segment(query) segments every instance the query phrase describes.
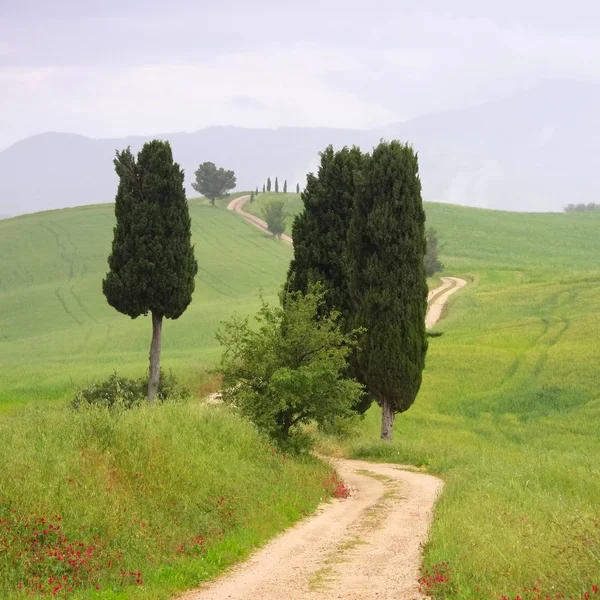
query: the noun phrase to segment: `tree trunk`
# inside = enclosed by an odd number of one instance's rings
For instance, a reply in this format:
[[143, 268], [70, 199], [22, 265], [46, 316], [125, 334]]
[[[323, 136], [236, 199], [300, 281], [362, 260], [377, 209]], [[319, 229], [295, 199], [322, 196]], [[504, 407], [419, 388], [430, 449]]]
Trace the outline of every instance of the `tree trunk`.
[[153, 331], [150, 352], [150, 364], [147, 397], [149, 403], [153, 403], [158, 390], [160, 374], [160, 359], [162, 328], [162, 323], [163, 317], [152, 312], [152, 321]]
[[382, 418], [381, 435], [381, 439], [385, 441], [392, 441], [393, 426], [395, 415], [392, 404], [388, 399], [384, 399], [382, 406]]

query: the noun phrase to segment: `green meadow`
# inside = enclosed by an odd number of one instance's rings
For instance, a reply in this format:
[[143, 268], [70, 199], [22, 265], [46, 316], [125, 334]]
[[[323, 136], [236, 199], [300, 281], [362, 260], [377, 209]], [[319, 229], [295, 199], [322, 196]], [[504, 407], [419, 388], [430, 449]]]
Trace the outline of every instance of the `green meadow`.
[[[107, 304], [101, 290], [101, 282], [106, 272], [114, 222], [113, 205], [97, 205], [34, 214], [0, 221], [0, 390], [0, 410], [22, 402], [63, 398], [77, 386], [91, 379], [104, 377], [114, 369], [126, 375], [139, 375], [146, 370], [151, 331], [150, 318], [131, 319], [117, 312]], [[193, 385], [206, 370], [213, 368], [220, 353], [214, 334], [221, 321], [236, 313], [245, 315], [258, 308], [261, 288], [266, 298], [274, 298], [283, 280], [291, 254], [291, 249], [248, 226], [238, 216], [218, 207], [210, 207], [199, 201], [191, 201], [193, 236], [199, 267], [193, 303], [179, 320], [165, 322], [162, 367], [172, 371], [187, 383]]]
[[[397, 419], [392, 444], [379, 443], [379, 410], [374, 406], [360, 423], [351, 441], [323, 437], [320, 449], [373, 460], [413, 464], [442, 477], [445, 483], [424, 557], [423, 588], [435, 598], [582, 598], [600, 583], [600, 214], [518, 214], [428, 203], [427, 222], [437, 228], [444, 247], [445, 274], [465, 277], [470, 285], [452, 297], [437, 330], [444, 334], [431, 340], [423, 386], [415, 405]], [[103, 583], [97, 597], [159, 598], [216, 573], [222, 554], [228, 561], [245, 556], [248, 549], [316, 505], [328, 492], [323, 480], [331, 474], [321, 466], [292, 461], [273, 485], [284, 500], [270, 517], [277, 525], [259, 532], [260, 510], [247, 519], [239, 516], [223, 540], [210, 528], [214, 565], [185, 556], [174, 562], [166, 550], [159, 568], [145, 558], [155, 542], [139, 545], [139, 522], [153, 521], [158, 532], [174, 515], [161, 505], [168, 500], [169, 468], [177, 475], [184, 468], [207, 472], [206, 485], [181, 476], [179, 492], [192, 511], [165, 548], [191, 540], [193, 518], [210, 519], [202, 511], [220, 510], [209, 503], [194, 505], [194, 498], [230, 497], [233, 490], [263, 480], [280, 461], [248, 426], [224, 412], [196, 411], [196, 405], [135, 411], [117, 421], [94, 413], [71, 417], [63, 402], [81, 382], [106, 377], [112, 369], [138, 377], [146, 368], [150, 333], [149, 319], [130, 320], [107, 305], [101, 291], [114, 220], [111, 204], [48, 212], [0, 221], [0, 410], [11, 408], [0, 421], [3, 473], [20, 473], [17, 484], [0, 475], [0, 500], [9, 491], [24, 513], [45, 514], [55, 508], [69, 514], [73, 537], [81, 521], [91, 541], [96, 530], [126, 550], [127, 565], [143, 564], [145, 585]], [[283, 281], [293, 250], [249, 226], [236, 214], [192, 200], [191, 211], [199, 270], [194, 301], [181, 319], [165, 323], [162, 364], [191, 386], [199, 386], [220, 355], [214, 334], [219, 322], [235, 312], [245, 315], [257, 309], [259, 289], [272, 300]], [[120, 528], [99, 510], [114, 479], [119, 492], [107, 515], [115, 516], [121, 506], [141, 503], [132, 521]], [[246, 209], [259, 215], [261, 203], [273, 197], [283, 198], [291, 216], [301, 208], [298, 195], [262, 194]], [[256, 490], [235, 500], [236, 516], [265, 501], [266, 489], [257, 484]], [[96, 498], [90, 509], [72, 502], [67, 479], [79, 480], [87, 498]], [[15, 583], [7, 577], [0, 558], [0, 597]], [[188, 448], [215, 461], [186, 463]], [[227, 448], [230, 438], [243, 439], [242, 449]], [[226, 477], [212, 476], [211, 466], [228, 469]], [[146, 488], [136, 480], [141, 471], [151, 478]], [[148, 474], [155, 464], [161, 464], [160, 474]]]

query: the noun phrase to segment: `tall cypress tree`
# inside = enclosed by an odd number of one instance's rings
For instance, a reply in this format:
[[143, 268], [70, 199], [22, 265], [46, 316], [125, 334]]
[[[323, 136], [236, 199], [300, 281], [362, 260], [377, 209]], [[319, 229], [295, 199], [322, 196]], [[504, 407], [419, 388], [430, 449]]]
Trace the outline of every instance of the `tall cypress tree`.
[[265, 189], [265, 184], [263, 184], [262, 191], [264, 194], [266, 190]]
[[[288, 272], [286, 287], [289, 291], [300, 291], [305, 294], [312, 283], [322, 283], [326, 291], [323, 304], [328, 312], [337, 311], [341, 313], [341, 327], [346, 333], [354, 328], [354, 310], [349, 291], [344, 257], [346, 252], [347, 235], [353, 210], [357, 174], [363, 166], [367, 157], [356, 146], [350, 149], [346, 147], [337, 152], [330, 146], [320, 154], [321, 160], [317, 175], [309, 174], [305, 188], [301, 196], [304, 207], [294, 220], [292, 230], [294, 256]], [[347, 375], [361, 380], [352, 354], [349, 358], [350, 366]], [[366, 394], [355, 408], [358, 412], [364, 412], [372, 402]]]
[[275, 180], [275, 185], [274, 189], [275, 193], [277, 193], [279, 192], [279, 188], [278, 179], [277, 176]]
[[148, 401], [152, 402], [157, 392], [160, 374], [160, 358], [163, 318], [176, 319], [182, 315], [191, 301], [195, 285], [194, 279], [198, 268], [191, 242], [191, 223], [185, 191], [183, 170], [173, 160], [170, 143], [156, 140], [145, 143], [136, 160], [129, 148], [117, 154], [114, 163], [119, 182], [115, 206], [116, 223], [111, 251], [108, 260], [110, 270], [101, 284], [109, 305], [132, 318], [151, 313], [153, 330], [150, 357]]
[[283, 193], [287, 193], [287, 180], [284, 180]]
[[297, 182], [296, 189], [296, 194], [299, 194], [300, 192], [300, 187], [298, 183]]
[[271, 183], [270, 176], [267, 180], [267, 192], [270, 192], [271, 190]]
[[427, 304], [427, 286], [424, 263], [426, 245], [424, 225], [425, 217], [422, 201], [417, 156], [411, 147], [395, 141], [389, 143], [382, 142], [375, 150], [363, 169], [348, 233], [347, 260], [349, 287], [356, 313], [355, 325], [364, 327], [366, 331], [359, 343], [357, 362], [361, 380], [382, 408], [381, 438], [390, 441], [395, 414], [406, 411], [413, 404], [421, 384], [427, 346], [425, 319]]

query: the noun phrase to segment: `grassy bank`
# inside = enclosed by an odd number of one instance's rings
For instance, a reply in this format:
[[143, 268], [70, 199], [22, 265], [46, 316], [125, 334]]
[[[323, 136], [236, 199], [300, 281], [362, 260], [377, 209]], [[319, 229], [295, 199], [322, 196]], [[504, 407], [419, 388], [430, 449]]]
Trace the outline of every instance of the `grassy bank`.
[[247, 424], [223, 408], [188, 405], [166, 405], [109, 415], [104, 409], [77, 412], [57, 407], [29, 407], [0, 419], [0, 563], [0, 597], [7, 600], [34, 597], [159, 599], [171, 597], [174, 592], [194, 587], [247, 555], [249, 551], [317, 506], [332, 491], [331, 470], [314, 459], [294, 460], [277, 453]]
[[415, 464], [441, 475], [447, 485], [436, 509], [431, 539], [425, 554], [424, 589], [438, 598], [537, 598], [584, 597], [600, 584], [600, 381], [598, 377], [600, 324], [600, 218], [595, 215], [522, 215], [429, 204], [427, 220], [436, 226], [447, 244], [444, 258], [449, 274], [466, 276], [471, 284], [451, 299], [446, 318], [437, 327], [444, 335], [431, 341], [423, 387], [414, 406], [396, 420], [394, 441], [387, 445], [377, 442], [380, 414], [376, 407], [370, 411], [353, 441], [345, 445], [345, 453], [358, 458]]

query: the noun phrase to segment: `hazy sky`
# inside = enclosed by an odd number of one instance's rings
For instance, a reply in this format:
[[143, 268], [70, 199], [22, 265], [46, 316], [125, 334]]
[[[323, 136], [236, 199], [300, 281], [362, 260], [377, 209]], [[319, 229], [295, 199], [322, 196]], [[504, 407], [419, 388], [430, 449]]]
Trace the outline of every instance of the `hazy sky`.
[[600, 81], [600, 4], [594, 0], [561, 2], [550, 0], [342, 0], [306, 0], [302, 2], [229, 0], [181, 2], [159, 0], [134, 1], [0, 0], [0, 150], [23, 137], [46, 131], [65, 131], [100, 137], [193, 130], [216, 124], [249, 126], [321, 125], [364, 128], [401, 120], [429, 112], [473, 104], [531, 86], [546, 78], [573, 78], [585, 81]]

